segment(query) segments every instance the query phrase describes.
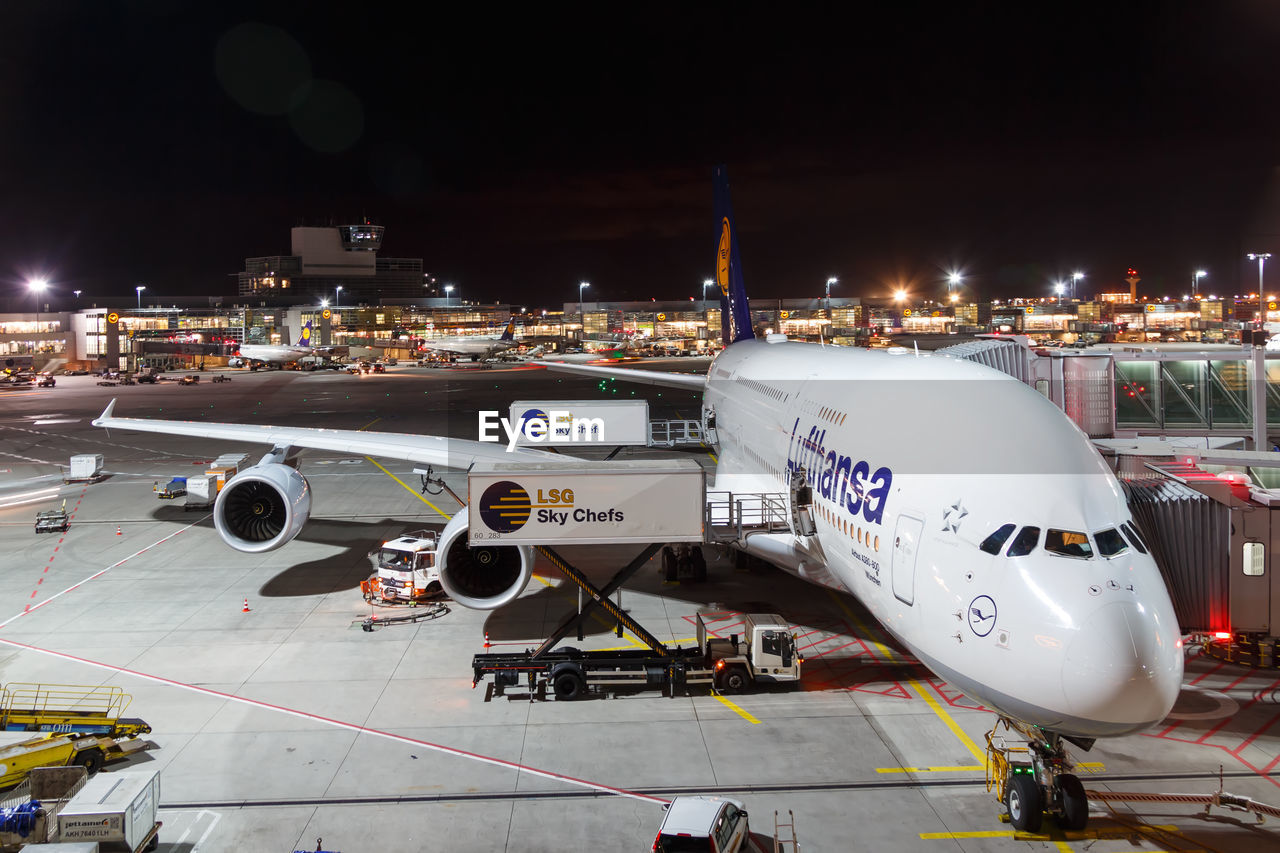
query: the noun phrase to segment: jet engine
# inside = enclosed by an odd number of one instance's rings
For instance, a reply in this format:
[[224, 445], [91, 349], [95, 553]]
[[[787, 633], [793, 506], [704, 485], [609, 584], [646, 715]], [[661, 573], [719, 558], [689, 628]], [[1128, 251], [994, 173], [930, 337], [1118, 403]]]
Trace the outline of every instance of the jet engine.
[[533, 551], [529, 546], [496, 545], [468, 545], [468, 510], [464, 507], [451, 519], [442, 532], [437, 554], [437, 563], [442, 587], [455, 602], [472, 609], [491, 610], [502, 606], [515, 599], [524, 589], [532, 575]]
[[296, 469], [281, 463], [269, 463], [251, 467], [234, 476], [219, 493], [214, 508], [214, 525], [221, 537], [233, 548], [250, 553], [260, 553], [278, 548], [296, 537], [309, 517], [311, 502], [309, 483]]

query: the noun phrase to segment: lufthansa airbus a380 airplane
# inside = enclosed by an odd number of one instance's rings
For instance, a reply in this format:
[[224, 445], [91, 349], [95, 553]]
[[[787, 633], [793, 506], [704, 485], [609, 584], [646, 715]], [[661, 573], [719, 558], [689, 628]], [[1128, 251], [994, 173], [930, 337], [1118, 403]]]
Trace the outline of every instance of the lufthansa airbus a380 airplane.
[[[703, 390], [703, 418], [716, 437], [715, 491], [788, 496], [791, 530], [747, 535], [739, 547], [813, 583], [853, 593], [895, 639], [932, 671], [1014, 724], [1034, 743], [1035, 777], [1011, 775], [1007, 803], [1019, 830], [1037, 825], [1043, 809], [1058, 812], [1066, 825], [1082, 825], [1088, 814], [1079, 780], [1069, 774], [1061, 737], [1088, 748], [1094, 738], [1141, 731], [1164, 718], [1177, 699], [1184, 665], [1180, 633], [1162, 577], [1132, 519], [1118, 482], [1083, 433], [1049, 401], [1017, 379], [961, 359], [787, 342], [783, 336], [754, 337], [723, 169], [716, 170], [717, 231], [724, 348], [705, 376], [550, 363], [547, 369]], [[94, 425], [267, 444], [274, 449], [227, 485], [215, 503], [215, 526], [231, 546], [253, 553], [279, 547], [298, 535], [310, 510], [310, 487], [291, 462], [298, 448], [338, 450], [463, 469], [477, 459], [505, 462], [567, 458], [527, 448], [508, 454], [497, 445], [435, 436], [120, 418], [112, 415], [113, 402]], [[444, 590], [465, 607], [495, 608], [517, 598], [531, 577], [532, 553], [528, 547], [468, 545], [466, 509], [455, 515], [441, 534], [439, 566]]]

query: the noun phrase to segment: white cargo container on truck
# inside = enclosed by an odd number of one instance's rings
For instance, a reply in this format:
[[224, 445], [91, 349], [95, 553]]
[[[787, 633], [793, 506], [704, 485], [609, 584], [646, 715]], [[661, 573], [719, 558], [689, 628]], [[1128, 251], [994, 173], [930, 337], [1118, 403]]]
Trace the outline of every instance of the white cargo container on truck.
[[[572, 400], [568, 401], [516, 401], [511, 404], [508, 421], [513, 431], [522, 423], [527, 426], [519, 430], [516, 446], [537, 446], [547, 444], [600, 444], [608, 446], [646, 446], [649, 434], [649, 405], [647, 400]], [[544, 421], [545, 427], [528, 426], [534, 420]]]
[[81, 790], [69, 800], [58, 816], [58, 841], [95, 841], [107, 849], [125, 849], [133, 851], [157, 848], [159, 825], [156, 820], [160, 794], [159, 770], [101, 773], [89, 780]]
[[471, 546], [494, 544], [545, 544], [549, 545], [690, 542], [702, 543], [705, 494], [705, 470], [690, 459], [613, 461], [604, 466], [587, 463], [514, 463], [478, 465], [469, 472], [469, 534]]

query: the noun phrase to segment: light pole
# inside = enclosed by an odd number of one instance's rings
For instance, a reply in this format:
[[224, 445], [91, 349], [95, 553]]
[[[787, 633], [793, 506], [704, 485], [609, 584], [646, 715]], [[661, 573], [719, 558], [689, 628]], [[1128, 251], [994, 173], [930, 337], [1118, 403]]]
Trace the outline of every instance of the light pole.
[[1192, 295], [1198, 294], [1199, 290], [1199, 280], [1207, 275], [1207, 272], [1203, 270], [1196, 270], [1193, 275], [1193, 284]]
[[40, 319], [40, 300], [49, 283], [44, 279], [34, 279], [28, 282], [28, 285], [35, 298], [36, 318], [35, 338], [33, 338], [33, 352], [38, 351], [38, 342]]
[[1257, 260], [1259, 271], [1259, 283], [1258, 292], [1261, 298], [1265, 291], [1263, 284], [1263, 274], [1265, 261], [1271, 257], [1271, 253], [1250, 253], [1246, 256], [1251, 260]]
[[454, 289], [454, 285], [450, 284], [446, 284], [443, 288], [446, 296], [446, 307], [450, 306], [449, 305], [450, 294]]
[[831, 319], [830, 296], [830, 292], [832, 285], [837, 283], [838, 279], [833, 276], [826, 280], [825, 296], [826, 304], [826, 309], [829, 321]]
[[338, 285], [335, 290], [335, 294], [334, 303], [335, 307], [340, 306], [340, 292], [344, 289], [342, 285]]
[[137, 296], [137, 303], [138, 309], [140, 312], [141, 304], [141, 293], [146, 289], [147, 289], [145, 285], [137, 285], [135, 289]]
[[1077, 287], [1078, 281], [1085, 277], [1084, 273], [1078, 271], [1073, 273], [1071, 280], [1072, 284], [1071, 289], [1071, 297], [1073, 301], [1077, 296]]
[[[703, 280], [702, 287], [702, 300], [705, 304], [706, 300], [706, 292], [707, 288], [713, 285], [714, 281], [709, 278]], [[704, 303], [704, 311], [706, 307]]]
[[82, 292], [82, 290], [74, 290], [73, 293], [78, 301]]
[[583, 290], [590, 286], [590, 282], [582, 281], [579, 286], [579, 308], [580, 320], [583, 325], [584, 330], [585, 328], [585, 324], [583, 304]]
[[1060, 281], [1055, 283], [1054, 290], [1056, 297], [1056, 301], [1059, 305], [1061, 302], [1061, 297], [1065, 290], [1065, 285]]
[[[949, 273], [948, 280], [948, 296], [951, 297], [954, 290], [959, 288], [962, 282], [962, 276], [957, 272]], [[957, 300], [951, 299], [950, 301], [955, 301]]]

